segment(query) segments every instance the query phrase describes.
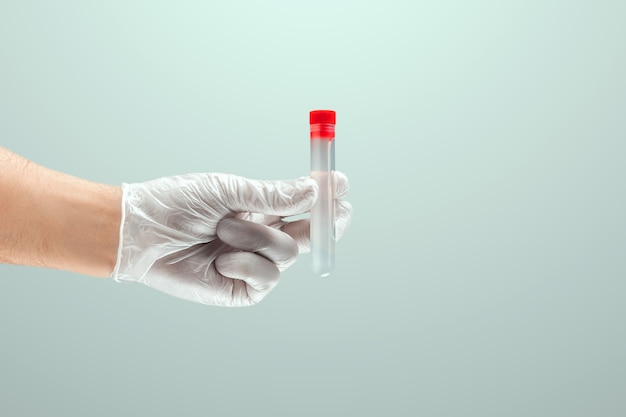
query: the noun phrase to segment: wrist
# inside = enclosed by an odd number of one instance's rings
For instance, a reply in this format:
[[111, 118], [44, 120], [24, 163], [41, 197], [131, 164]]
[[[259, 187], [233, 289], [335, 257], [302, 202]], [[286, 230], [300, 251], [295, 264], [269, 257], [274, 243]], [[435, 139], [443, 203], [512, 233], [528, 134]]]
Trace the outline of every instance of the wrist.
[[49, 195], [41, 200], [49, 202], [49, 223], [44, 229], [45, 247], [50, 248], [49, 259], [53, 267], [93, 276], [108, 277], [113, 271], [117, 257], [121, 212], [121, 188], [113, 186], [95, 183], [55, 172], [48, 176], [50, 183], [44, 192]]

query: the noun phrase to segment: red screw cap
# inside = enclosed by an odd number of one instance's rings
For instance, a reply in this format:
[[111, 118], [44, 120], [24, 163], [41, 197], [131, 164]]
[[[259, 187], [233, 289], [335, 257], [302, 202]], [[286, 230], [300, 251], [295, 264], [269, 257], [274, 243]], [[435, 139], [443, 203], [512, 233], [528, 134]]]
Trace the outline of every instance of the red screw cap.
[[318, 138], [322, 139], [333, 140], [335, 135], [335, 129], [336, 113], [332, 110], [315, 110], [310, 112], [310, 135], [311, 139]]
[[324, 124], [336, 124], [336, 112], [332, 110], [314, 110], [310, 112], [310, 125], [323, 123]]

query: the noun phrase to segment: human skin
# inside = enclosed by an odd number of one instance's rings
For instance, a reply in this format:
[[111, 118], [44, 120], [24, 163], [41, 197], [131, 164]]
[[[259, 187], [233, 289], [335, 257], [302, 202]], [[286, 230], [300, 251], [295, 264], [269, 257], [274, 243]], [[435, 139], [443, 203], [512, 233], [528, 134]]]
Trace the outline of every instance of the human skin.
[[65, 270], [98, 277], [109, 277], [116, 263], [120, 229], [122, 192], [120, 187], [91, 182], [49, 169], [32, 162], [0, 146], [0, 263], [33, 266]]

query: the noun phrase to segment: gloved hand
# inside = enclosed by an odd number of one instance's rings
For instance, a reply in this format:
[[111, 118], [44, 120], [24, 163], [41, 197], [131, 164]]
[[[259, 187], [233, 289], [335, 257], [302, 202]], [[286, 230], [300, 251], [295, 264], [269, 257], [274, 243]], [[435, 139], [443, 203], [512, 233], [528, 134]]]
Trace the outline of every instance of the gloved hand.
[[[309, 252], [309, 219], [304, 219], [288, 222], [282, 218], [309, 212], [317, 197], [317, 185], [310, 177], [286, 181], [259, 181], [226, 174], [190, 174], [163, 178], [143, 183], [123, 184], [123, 211], [118, 258], [112, 276], [117, 281], [130, 281], [141, 282], [164, 293], [187, 300], [210, 305], [231, 306], [246, 306], [258, 303], [276, 286], [281, 272], [294, 263], [298, 253]], [[348, 180], [341, 172], [335, 172], [335, 226], [337, 239], [342, 236], [350, 221], [352, 207], [342, 199], [348, 192]]]

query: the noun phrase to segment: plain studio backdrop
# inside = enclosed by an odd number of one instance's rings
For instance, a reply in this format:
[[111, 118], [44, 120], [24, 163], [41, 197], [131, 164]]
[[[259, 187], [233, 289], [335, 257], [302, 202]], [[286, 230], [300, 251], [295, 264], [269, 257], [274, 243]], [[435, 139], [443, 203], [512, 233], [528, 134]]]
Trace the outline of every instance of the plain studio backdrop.
[[337, 110], [337, 168], [349, 175], [354, 213], [351, 228], [337, 246], [337, 269], [329, 280], [313, 276], [309, 254], [284, 273], [280, 285], [257, 307], [238, 309], [208, 307], [171, 298], [144, 286], [34, 268], [0, 265], [0, 414], [8, 416], [217, 415], [317, 416], [322, 415], [528, 416], [622, 416], [626, 414], [626, 60], [626, 4], [622, 1], [314, 1], [20, 1], [0, 4], [0, 144], [36, 162], [89, 180], [117, 184], [191, 172], [227, 172], [260, 179], [289, 179], [309, 174], [308, 111], [326, 107]]

